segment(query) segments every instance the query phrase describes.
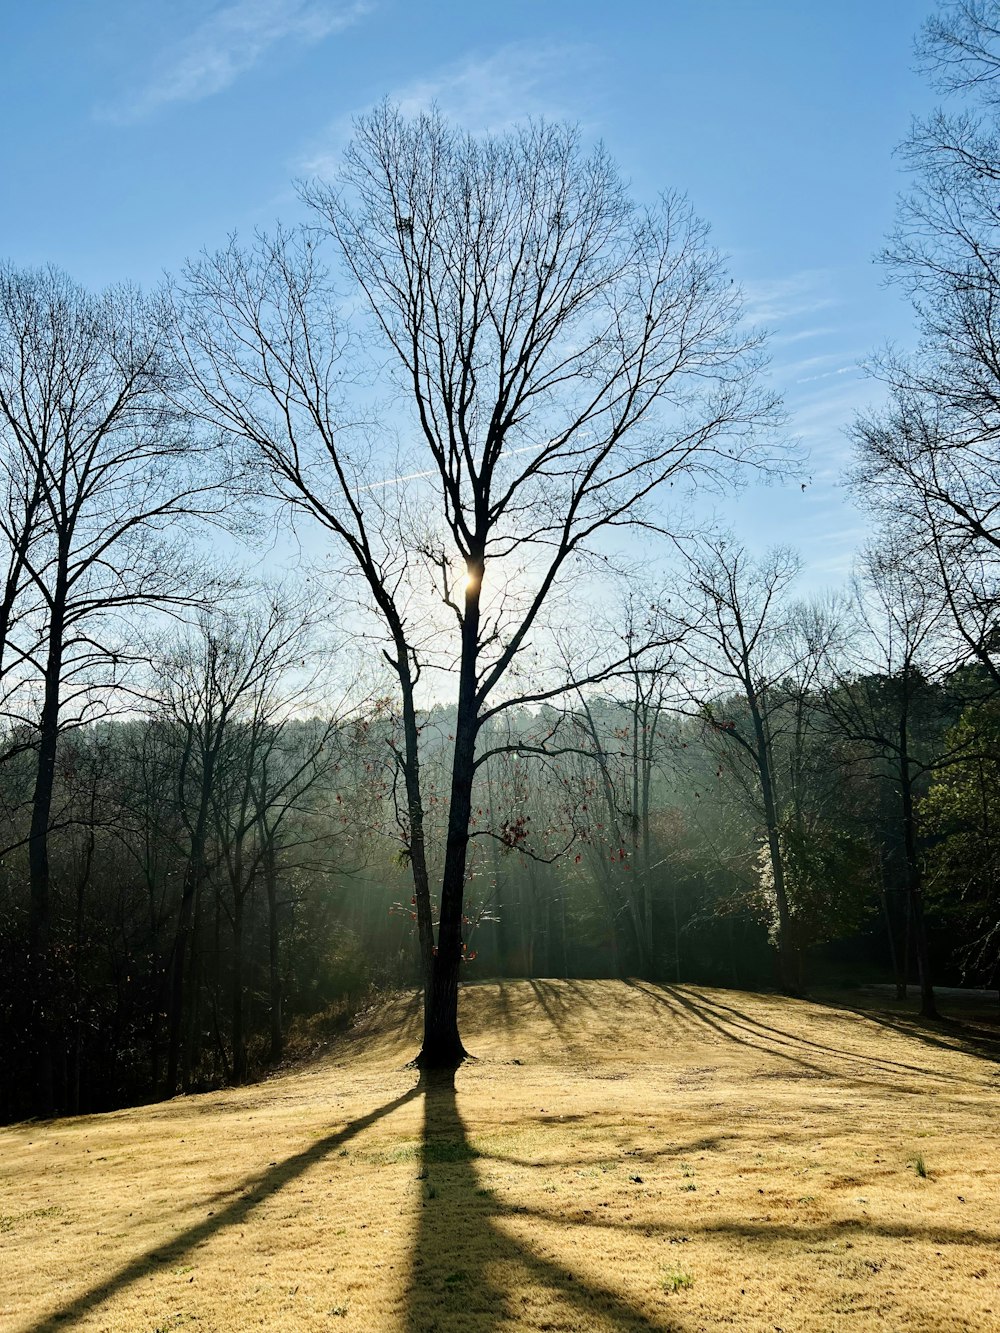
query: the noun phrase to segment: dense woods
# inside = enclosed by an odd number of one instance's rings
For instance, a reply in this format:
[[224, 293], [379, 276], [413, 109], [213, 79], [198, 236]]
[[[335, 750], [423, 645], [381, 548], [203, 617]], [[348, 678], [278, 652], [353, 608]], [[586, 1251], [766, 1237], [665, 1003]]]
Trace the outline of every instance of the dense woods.
[[197, 257], [161, 291], [87, 293], [58, 271], [0, 271], [0, 454], [4, 567], [0, 581], [0, 1116], [101, 1109], [250, 1078], [329, 1037], [379, 985], [423, 988], [423, 1065], [454, 1065], [464, 1054], [456, 1013], [460, 977], [643, 977], [784, 990], [886, 980], [935, 1017], [938, 986], [1000, 986], [1000, 655], [998, 581], [1000, 25], [995, 5], [961, 4], [926, 27], [921, 55], [946, 104], [904, 146], [911, 185], [883, 259], [914, 305], [919, 345], [873, 363], [873, 410], [853, 422], [853, 487], [872, 529], [850, 586], [803, 600], [793, 550], [748, 551], [709, 519], [705, 500], [762, 475], [797, 481], [800, 465], [763, 376], [764, 333], [748, 326], [737, 286], [683, 197], [634, 202], [609, 158], [565, 126], [534, 124], [495, 137], [464, 135], [435, 113], [409, 120], [388, 104], [359, 121], [339, 178], [302, 187], [305, 223]]

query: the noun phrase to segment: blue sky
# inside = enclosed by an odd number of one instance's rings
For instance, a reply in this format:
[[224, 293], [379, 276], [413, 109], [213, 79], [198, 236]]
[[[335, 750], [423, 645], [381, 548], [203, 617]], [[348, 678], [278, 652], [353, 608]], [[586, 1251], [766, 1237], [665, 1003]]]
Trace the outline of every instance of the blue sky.
[[873, 262], [903, 183], [892, 154], [914, 114], [926, 110], [931, 97], [912, 67], [912, 37], [933, 6], [926, 0], [513, 0], [496, 4], [433, 0], [171, 0], [38, 0], [6, 8], [0, 65], [1, 255], [21, 265], [53, 261], [90, 285], [128, 278], [147, 284], [231, 231], [295, 218], [299, 208], [290, 181], [334, 162], [354, 114], [387, 94], [414, 109], [433, 101], [472, 129], [501, 126], [529, 113], [570, 118], [607, 143], [640, 196], [668, 187], [687, 191], [746, 290], [750, 307], [771, 330], [772, 379], [786, 398], [791, 428], [811, 452], [811, 485], [753, 490], [720, 512], [749, 543], [790, 542], [804, 551], [811, 587], [839, 581], [866, 526], [836, 484], [850, 453], [843, 434], [854, 410], [876, 394], [857, 369], [858, 361], [885, 340], [911, 341], [910, 313]]

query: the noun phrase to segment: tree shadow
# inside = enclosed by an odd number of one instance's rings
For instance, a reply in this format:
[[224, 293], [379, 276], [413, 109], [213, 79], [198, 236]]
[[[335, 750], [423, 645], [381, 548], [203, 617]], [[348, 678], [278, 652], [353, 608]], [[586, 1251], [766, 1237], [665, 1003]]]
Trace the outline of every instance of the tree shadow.
[[915, 1012], [909, 1013], [850, 1005], [841, 1001], [820, 998], [814, 1002], [839, 1013], [850, 1013], [865, 1019], [896, 1034], [909, 1037], [924, 1044], [944, 1051], [967, 1054], [991, 1063], [1000, 1063], [1000, 1032], [989, 1026], [965, 1019], [951, 1017], [925, 1018]]
[[[958, 1051], [982, 1058], [997, 1059], [1000, 1054], [1000, 1037], [976, 1028], [966, 1029], [962, 1023], [949, 1019], [928, 1020], [916, 1015], [899, 1015], [851, 1006], [820, 1001], [809, 1001], [843, 1013], [849, 1012], [902, 1035], [912, 1036], [945, 1050]], [[700, 1002], [728, 1015], [743, 1024], [746, 1028], [772, 1035], [789, 1043], [795, 1043], [823, 1053], [848, 1056], [852, 1059], [875, 1065], [888, 1073], [900, 1071], [961, 1082], [961, 1077], [929, 1069], [924, 1066], [857, 1052], [846, 1052], [841, 1048], [824, 1044], [764, 1023], [717, 999], [699, 996]], [[935, 1028], [944, 1033], [952, 1033], [957, 1040], [949, 1042], [934, 1034]]]
[[[813, 1075], [829, 1079], [839, 1076], [836, 1070], [806, 1059], [806, 1055], [829, 1056], [871, 1067], [886, 1078], [897, 1078], [901, 1075], [912, 1075], [954, 1083], [978, 1085], [976, 1080], [919, 1064], [913, 1064], [827, 1045], [752, 1017], [734, 1006], [702, 994], [689, 992], [668, 986], [658, 986], [632, 979], [627, 983], [670, 1008], [678, 1007], [727, 1040], [795, 1065]], [[998, 1058], [973, 1047], [964, 1048], [929, 1037], [930, 1043], [952, 1051], [963, 1049], [979, 1058], [992, 1059]], [[888, 1020], [889, 1016], [840, 1006], [840, 1008], [877, 1023]], [[903, 1035], [919, 1035], [905, 1026], [886, 1021], [884, 1025]]]
[[568, 982], [557, 986], [543, 980], [532, 979], [528, 983], [539, 1005], [568, 1054], [579, 1054], [582, 1045], [576, 1035], [579, 1031], [579, 1020], [574, 1023], [572, 1011], [568, 997], [569, 993]]
[[788, 1062], [811, 1074], [825, 1078], [833, 1077], [831, 1071], [802, 1057], [776, 1048], [773, 1038], [762, 1032], [756, 1032], [748, 1028], [743, 1030], [749, 1035], [740, 1035], [741, 1028], [725, 1015], [714, 1012], [701, 996], [695, 997], [672, 987], [657, 986], [630, 978], [625, 984], [648, 995], [674, 1012], [679, 1009], [728, 1041]]
[[[586, 1225], [608, 1231], [632, 1232], [648, 1236], [676, 1237], [680, 1230], [689, 1239], [693, 1237], [731, 1236], [759, 1243], [765, 1248], [776, 1242], [796, 1242], [808, 1248], [822, 1242], [856, 1238], [872, 1241], [878, 1238], [928, 1242], [937, 1245], [995, 1248], [1000, 1242], [1000, 1229], [989, 1232], [967, 1227], [944, 1226], [936, 1222], [924, 1224], [870, 1217], [841, 1219], [814, 1223], [803, 1223], [778, 1219], [767, 1222], [730, 1220], [660, 1222], [648, 1219], [636, 1221], [611, 1215], [599, 1217], [595, 1215], [587, 1219]], [[520, 1212], [549, 1224], [569, 1228], [581, 1225], [580, 1218], [541, 1208], [521, 1208]]]
[[497, 989], [497, 1003], [496, 1008], [498, 1023], [509, 1036], [516, 1027], [515, 1018], [512, 1012], [509, 993], [510, 983], [504, 979], [498, 979], [496, 983]]
[[482, 1183], [475, 1166], [479, 1154], [471, 1143], [457, 1104], [454, 1075], [435, 1073], [421, 1076], [425, 1115], [421, 1163], [421, 1201], [404, 1326], [408, 1333], [491, 1333], [518, 1317], [531, 1319], [531, 1300], [561, 1305], [562, 1321], [538, 1326], [564, 1327], [567, 1306], [582, 1327], [613, 1330], [617, 1333], [678, 1333], [678, 1324], [652, 1319], [608, 1286], [581, 1278], [562, 1263], [538, 1253], [499, 1225], [507, 1218], [531, 1214], [532, 1210], [505, 1202]]
[[240, 1197], [168, 1240], [145, 1251], [122, 1266], [114, 1273], [65, 1305], [24, 1329], [22, 1333], [57, 1333], [101, 1305], [115, 1295], [169, 1264], [175, 1264], [196, 1247], [224, 1228], [244, 1223], [252, 1211], [318, 1162], [363, 1131], [412, 1100], [420, 1091], [418, 1083], [394, 1099], [332, 1134], [326, 1136], [302, 1151], [270, 1167], [233, 1188], [240, 1191]]

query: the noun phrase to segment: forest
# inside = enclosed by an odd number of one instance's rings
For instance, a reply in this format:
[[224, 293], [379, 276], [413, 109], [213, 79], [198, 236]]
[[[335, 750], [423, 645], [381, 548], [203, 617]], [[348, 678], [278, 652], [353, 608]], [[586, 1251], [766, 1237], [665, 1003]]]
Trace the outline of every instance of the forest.
[[456, 1008], [460, 983], [481, 978], [640, 978], [806, 995], [825, 986], [883, 982], [936, 1018], [944, 987], [1000, 988], [1000, 392], [998, 240], [1000, 20], [993, 5], [945, 8], [922, 35], [922, 65], [946, 108], [915, 124], [902, 150], [908, 184], [881, 262], [914, 309], [915, 347], [872, 356], [872, 408], [846, 423], [853, 457], [845, 478], [868, 534], [849, 582], [818, 597], [800, 593], [801, 559], [788, 545], [748, 550], [718, 514], [748, 484], [807, 486], [810, 474], [766, 377], [767, 332], [748, 321], [738, 284], [684, 195], [635, 199], [609, 154], [572, 126], [535, 120], [493, 135], [470, 135], [436, 110], [412, 116], [388, 101], [357, 120], [336, 176], [299, 184], [304, 219], [198, 255], [158, 290], [87, 290], [55, 267], [0, 270], [0, 701], [0, 1118], [101, 1111], [250, 1080], [323, 1046], [380, 992], [417, 987], [423, 996], [422, 1068], [454, 1067], [465, 1057]]

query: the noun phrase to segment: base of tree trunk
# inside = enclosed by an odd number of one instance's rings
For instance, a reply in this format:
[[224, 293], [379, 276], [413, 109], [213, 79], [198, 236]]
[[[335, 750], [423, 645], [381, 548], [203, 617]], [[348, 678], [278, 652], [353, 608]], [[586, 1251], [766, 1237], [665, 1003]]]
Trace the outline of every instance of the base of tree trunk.
[[423, 1072], [442, 1071], [453, 1071], [467, 1060], [474, 1060], [475, 1056], [470, 1056], [459, 1040], [455, 1042], [425, 1044], [412, 1062], [412, 1066]]

